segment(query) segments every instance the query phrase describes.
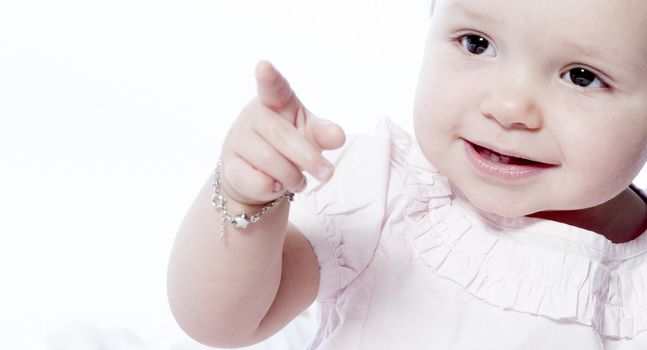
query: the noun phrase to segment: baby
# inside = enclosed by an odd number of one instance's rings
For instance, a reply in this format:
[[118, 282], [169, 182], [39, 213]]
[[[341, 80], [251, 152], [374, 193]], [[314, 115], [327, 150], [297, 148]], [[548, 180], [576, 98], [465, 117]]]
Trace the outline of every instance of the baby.
[[175, 241], [168, 272], [168, 293], [171, 307], [180, 326], [197, 341], [220, 347], [238, 347], [260, 342], [278, 331], [316, 300], [320, 303], [320, 328], [309, 349], [647, 349], [647, 233], [646, 195], [630, 184], [647, 159], [647, 2], [640, 0], [601, 1], [551, 0], [437, 0], [434, 6], [413, 114], [415, 138], [386, 120], [378, 135], [345, 137], [341, 127], [315, 117], [302, 105], [281, 74], [265, 61], [257, 66], [258, 95], [243, 110], [223, 143], [221, 159], [188, 213]]

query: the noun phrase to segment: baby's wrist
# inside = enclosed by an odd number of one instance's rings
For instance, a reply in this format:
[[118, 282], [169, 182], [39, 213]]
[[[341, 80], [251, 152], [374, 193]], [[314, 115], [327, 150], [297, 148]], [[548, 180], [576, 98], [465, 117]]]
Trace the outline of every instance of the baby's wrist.
[[271, 210], [286, 198], [289, 202], [293, 201], [294, 194], [287, 191], [273, 200], [265, 203], [245, 203], [244, 201], [236, 200], [226, 194], [220, 177], [221, 165], [221, 161], [219, 161], [214, 171], [212, 187], [213, 191], [211, 199], [211, 203], [217, 211], [221, 212], [221, 225], [220, 240], [225, 236], [227, 223], [237, 229], [245, 229], [249, 225], [258, 221]]

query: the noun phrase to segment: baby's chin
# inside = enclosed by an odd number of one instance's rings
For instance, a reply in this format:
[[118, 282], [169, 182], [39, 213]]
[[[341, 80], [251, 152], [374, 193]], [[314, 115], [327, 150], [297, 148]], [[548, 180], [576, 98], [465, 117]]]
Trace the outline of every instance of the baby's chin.
[[472, 202], [472, 204], [478, 209], [484, 212], [507, 218], [515, 218], [527, 216], [537, 212], [536, 210], [527, 210], [522, 208], [514, 207], [502, 207], [499, 205], [479, 205]]
[[481, 193], [472, 194], [467, 191], [464, 194], [472, 206], [483, 212], [507, 218], [514, 218], [527, 216], [545, 209], [538, 207], [536, 203], [529, 202], [527, 198], [524, 200], [517, 200], [509, 198], [502, 198], [491, 195], [487, 196]]

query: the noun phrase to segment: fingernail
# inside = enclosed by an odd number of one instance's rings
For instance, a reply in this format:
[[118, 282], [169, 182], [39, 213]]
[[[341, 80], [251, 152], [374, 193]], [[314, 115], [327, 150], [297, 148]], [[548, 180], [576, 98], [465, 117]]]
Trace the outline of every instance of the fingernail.
[[273, 192], [276, 193], [280, 192], [282, 188], [283, 187], [281, 183], [277, 181], [275, 181], [273, 187]]
[[319, 179], [328, 179], [328, 178], [332, 172], [332, 168], [330, 166], [326, 165], [321, 165], [318, 170], [318, 175]]

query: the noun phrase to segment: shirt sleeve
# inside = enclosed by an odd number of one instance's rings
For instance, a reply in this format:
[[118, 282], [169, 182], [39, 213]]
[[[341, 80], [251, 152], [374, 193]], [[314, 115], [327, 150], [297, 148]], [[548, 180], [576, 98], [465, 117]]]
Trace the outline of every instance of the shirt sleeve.
[[390, 141], [386, 138], [367, 136], [348, 137], [346, 144], [340, 149], [325, 155], [335, 167], [334, 176], [326, 183], [320, 183], [307, 174], [308, 186], [302, 193], [295, 195], [295, 200], [291, 206], [289, 219], [309, 241], [317, 257], [320, 267], [320, 287], [317, 299], [321, 302], [333, 302], [355, 278], [364, 271], [373, 257], [379, 241], [384, 216], [390, 164]]

